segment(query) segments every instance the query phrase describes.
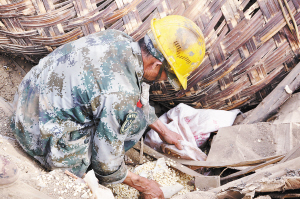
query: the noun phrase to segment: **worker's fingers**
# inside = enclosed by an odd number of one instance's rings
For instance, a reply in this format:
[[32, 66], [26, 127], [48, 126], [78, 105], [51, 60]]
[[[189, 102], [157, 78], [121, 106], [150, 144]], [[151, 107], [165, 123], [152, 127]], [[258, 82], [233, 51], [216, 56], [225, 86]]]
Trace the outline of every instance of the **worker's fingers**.
[[180, 150], [184, 149], [183, 148], [183, 147], [179, 141], [178, 139], [178, 141], [174, 143], [176, 147]]
[[183, 140], [183, 137], [179, 134], [175, 133], [176, 137], [176, 139], [175, 143], [174, 143], [176, 147], [180, 150], [184, 149], [183, 148], [183, 147], [180, 142], [180, 140]]
[[179, 140], [183, 140], [183, 137], [179, 134], [175, 133], [177, 134], [177, 139]]
[[154, 199], [152, 198], [164, 199], [164, 196], [162, 190], [158, 187], [162, 186], [160, 184], [153, 180], [149, 180], [145, 191], [142, 192], [141, 197], [141, 198], [146, 199]]

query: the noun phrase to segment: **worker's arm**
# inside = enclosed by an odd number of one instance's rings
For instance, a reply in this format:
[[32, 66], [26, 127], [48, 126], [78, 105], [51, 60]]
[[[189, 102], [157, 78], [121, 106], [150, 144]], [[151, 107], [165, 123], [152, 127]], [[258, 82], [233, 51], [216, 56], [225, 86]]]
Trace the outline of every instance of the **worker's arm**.
[[153, 124], [149, 125], [149, 127], [157, 132], [162, 140], [166, 142], [166, 143], [173, 144], [180, 150], [184, 149], [183, 148], [182, 145], [181, 145], [179, 140], [183, 140], [182, 136], [178, 134], [177, 133], [170, 130], [158, 119]]
[[159, 188], [160, 186], [158, 183], [152, 180], [148, 180], [148, 179], [135, 174], [129, 171], [128, 172], [127, 176], [123, 182], [124, 183], [136, 189], [142, 193], [143, 198], [147, 199], [154, 198], [160, 199], [164, 199], [163, 193], [161, 189]]

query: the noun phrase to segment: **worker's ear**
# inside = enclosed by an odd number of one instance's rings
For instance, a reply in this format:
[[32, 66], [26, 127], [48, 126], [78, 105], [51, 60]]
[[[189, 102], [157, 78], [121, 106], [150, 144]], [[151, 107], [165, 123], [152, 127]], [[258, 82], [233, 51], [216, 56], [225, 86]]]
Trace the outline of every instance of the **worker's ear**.
[[152, 66], [153, 71], [155, 69], [157, 69], [157, 67], [160, 68], [162, 64], [163, 63], [159, 61], [155, 61]]

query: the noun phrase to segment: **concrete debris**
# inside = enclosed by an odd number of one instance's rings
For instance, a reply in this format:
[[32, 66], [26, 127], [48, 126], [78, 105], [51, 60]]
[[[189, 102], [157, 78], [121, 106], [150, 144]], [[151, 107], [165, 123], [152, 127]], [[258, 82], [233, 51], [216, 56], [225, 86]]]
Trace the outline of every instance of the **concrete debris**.
[[196, 189], [198, 189], [204, 191], [209, 190], [211, 188], [215, 188], [220, 186], [220, 176], [200, 176], [202, 177], [197, 176], [196, 178], [195, 176], [195, 185]]
[[281, 106], [279, 111], [277, 115], [276, 113], [275, 119], [276, 118], [273, 122], [274, 124], [287, 123], [300, 123], [300, 93], [297, 93], [293, 95]]
[[266, 196], [259, 196], [254, 199], [273, 199], [268, 195]]
[[[83, 180], [86, 182], [91, 190], [93, 197], [93, 198], [98, 199], [103, 199], [101, 198], [110, 199], [114, 199], [114, 198], [113, 194], [111, 190], [103, 186], [98, 183], [98, 179], [97, 179], [93, 170], [90, 170], [85, 176]], [[85, 195], [88, 199], [90, 196], [86, 191], [84, 194], [84, 195], [80, 196], [82, 197]]]
[[163, 192], [164, 196], [166, 199], [170, 198], [174, 195], [180, 191], [184, 188], [184, 186], [178, 183], [173, 184], [175, 185], [160, 187]]
[[211, 192], [218, 193], [218, 196], [225, 195], [230, 190], [238, 191], [242, 194], [249, 193], [253, 191], [258, 192], [280, 191], [287, 190], [298, 189], [300, 188], [299, 177], [290, 177], [288, 176], [291, 170], [295, 170], [296, 174], [300, 167], [300, 157], [291, 160], [283, 163], [279, 163], [273, 166], [256, 171], [256, 173], [247, 176], [233, 181], [216, 188], [209, 190]]
[[253, 160], [272, 156], [281, 155], [285, 154], [295, 147], [300, 141], [300, 126], [293, 124], [286, 123], [284, 124], [275, 124], [269, 123], [263, 122], [265, 123], [259, 123], [242, 125], [238, 125], [230, 127], [221, 128], [215, 137], [213, 142], [209, 153], [207, 159], [208, 162], [214, 162], [228, 164], [235, 162], [241, 162], [247, 160]]

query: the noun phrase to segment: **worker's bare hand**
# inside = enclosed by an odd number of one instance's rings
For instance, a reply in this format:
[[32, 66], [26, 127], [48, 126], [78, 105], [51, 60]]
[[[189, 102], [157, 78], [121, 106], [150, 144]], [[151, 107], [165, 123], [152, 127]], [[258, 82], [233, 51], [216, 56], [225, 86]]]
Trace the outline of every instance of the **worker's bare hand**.
[[150, 180], [148, 180], [147, 187], [141, 194], [141, 197], [144, 199], [164, 199], [164, 196], [162, 190], [161, 191], [160, 186], [156, 181]]
[[163, 141], [169, 144], [173, 144], [180, 150], [184, 149], [183, 148], [180, 142], [180, 140], [183, 140], [182, 136], [178, 134], [177, 133], [170, 130], [167, 130], [169, 131], [159, 134], [159, 135], [162, 140]]
[[141, 194], [142, 198], [149, 199], [153, 199], [155, 198], [160, 199], [164, 199], [164, 196], [162, 190], [160, 189], [160, 185], [156, 182], [152, 180], [147, 180], [149, 179], [140, 176], [129, 171], [128, 172], [127, 176], [123, 182], [124, 183], [136, 189], [141, 192]]
[[161, 139], [165, 142], [169, 144], [173, 144], [180, 150], [184, 149], [183, 148], [180, 142], [180, 140], [183, 140], [182, 136], [178, 134], [177, 133], [170, 130], [158, 119], [157, 121], [150, 125], [149, 126], [158, 133]]

